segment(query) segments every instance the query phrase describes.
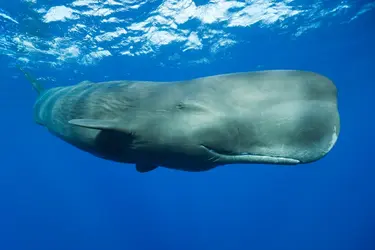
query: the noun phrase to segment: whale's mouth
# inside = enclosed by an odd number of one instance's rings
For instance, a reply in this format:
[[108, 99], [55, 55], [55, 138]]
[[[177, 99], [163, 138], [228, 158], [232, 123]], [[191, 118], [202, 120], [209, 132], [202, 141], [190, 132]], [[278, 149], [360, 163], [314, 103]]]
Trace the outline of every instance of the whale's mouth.
[[209, 147], [204, 145], [200, 145], [207, 153], [211, 155], [214, 162], [233, 163], [233, 164], [238, 163], [250, 163], [269, 164], [292, 165], [301, 163], [301, 161], [297, 159], [279, 156], [262, 155], [243, 152], [239, 154], [230, 152], [221, 152]]

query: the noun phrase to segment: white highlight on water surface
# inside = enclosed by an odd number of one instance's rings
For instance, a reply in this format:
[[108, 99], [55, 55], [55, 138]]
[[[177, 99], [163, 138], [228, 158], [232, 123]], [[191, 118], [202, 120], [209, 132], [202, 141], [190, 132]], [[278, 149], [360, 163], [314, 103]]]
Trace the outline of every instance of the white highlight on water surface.
[[127, 34], [127, 31], [125, 29], [117, 27], [116, 30], [116, 31], [111, 32], [107, 32], [101, 35], [96, 36], [95, 39], [96, 41], [101, 42], [105, 41], [109, 41], [113, 40], [113, 39], [121, 36], [122, 35]]
[[44, 20], [46, 23], [60, 21], [66, 21], [70, 19], [77, 19], [80, 17], [74, 13], [78, 13], [78, 11], [76, 11], [70, 8], [63, 6], [54, 6], [56, 7], [51, 7], [44, 16]]
[[19, 23], [14, 19], [7, 15], [3, 13], [0, 13], [0, 17], [1, 17], [5, 19], [9, 20], [17, 24]]
[[[272, 28], [272, 32], [288, 33], [292, 36], [299, 36], [318, 28], [329, 18], [329, 22], [335, 22], [334, 16], [346, 15], [353, 6], [346, 0], [328, 9], [323, 9], [322, 0], [318, 1], [311, 5], [297, 5], [294, 0], [251, 0], [247, 1], [233, 0], [211, 0], [199, 5], [192, 0], [165, 0], [156, 5], [154, 0], [76, 0], [68, 4], [53, 6], [53, 1], [48, 2], [33, 0], [22, 0], [29, 3], [32, 9], [42, 16], [42, 21], [49, 25], [57, 25], [60, 29], [59, 37], [43, 36], [38, 37], [25, 34], [19, 34], [17, 30], [7, 30], [6, 34], [0, 34], [0, 51], [6, 55], [14, 55], [23, 51], [29, 53], [21, 56], [31, 59], [35, 54], [46, 54], [51, 56], [49, 60], [57, 65], [72, 61], [82, 64], [92, 64], [112, 55], [134, 56], [148, 54], [156, 55], [165, 47], [172, 44], [179, 54], [188, 53], [202, 49], [201, 55], [196, 54], [196, 58], [188, 59], [193, 63], [209, 63], [214, 54], [241, 43], [236, 37], [237, 29], [250, 29], [255, 26], [265, 29]], [[346, 20], [352, 21], [375, 8], [375, 2], [359, 5], [359, 10]], [[17, 18], [12, 17], [0, 9], [0, 22], [14, 23], [18, 24]], [[294, 25], [294, 29], [288, 28], [290, 24]], [[29, 60], [30, 63], [38, 63], [34, 60]], [[179, 59], [172, 62], [180, 63]], [[14, 43], [16, 37], [19, 41]]]
[[375, 2], [370, 2], [372, 3], [368, 3], [361, 8], [355, 16], [350, 19], [350, 21], [352, 21], [356, 19], [361, 15], [365, 14], [366, 12], [370, 11], [375, 8]]

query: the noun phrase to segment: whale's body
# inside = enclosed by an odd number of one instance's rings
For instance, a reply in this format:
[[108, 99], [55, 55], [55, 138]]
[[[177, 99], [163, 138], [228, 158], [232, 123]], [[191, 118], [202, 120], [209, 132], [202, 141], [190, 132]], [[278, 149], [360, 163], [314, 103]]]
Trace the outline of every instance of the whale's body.
[[67, 142], [83, 150], [105, 159], [136, 165], [138, 171], [147, 172], [159, 166], [188, 171], [202, 171], [211, 169], [217, 166], [238, 163], [288, 164], [297, 164], [313, 162], [325, 156], [335, 144], [340, 130], [340, 123], [337, 102], [337, 89], [328, 78], [312, 72], [285, 70], [237, 73], [212, 76], [177, 82], [114, 81], [94, 83], [86, 81], [73, 86], [59, 87], [41, 91], [34, 107], [35, 122], [44, 126], [52, 133]]

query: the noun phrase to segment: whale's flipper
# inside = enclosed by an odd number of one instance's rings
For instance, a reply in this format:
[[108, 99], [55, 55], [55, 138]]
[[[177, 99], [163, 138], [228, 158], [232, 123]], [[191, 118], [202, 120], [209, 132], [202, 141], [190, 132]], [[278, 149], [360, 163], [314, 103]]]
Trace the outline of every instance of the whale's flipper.
[[69, 121], [70, 124], [86, 128], [98, 129], [105, 130], [118, 130], [117, 127], [117, 122], [113, 120], [85, 119], [73, 119]]
[[[119, 126], [120, 123], [116, 120], [105, 120], [85, 119], [73, 119], [69, 121], [69, 124], [85, 128], [95, 129], [102, 130], [109, 130], [121, 132], [125, 133], [134, 137], [135, 135], [131, 130], [127, 130], [127, 129]], [[145, 163], [141, 162], [143, 163], [137, 163], [136, 166], [136, 170], [141, 173], [145, 173], [153, 170], [157, 168], [159, 166], [156, 166], [150, 163], [145, 162]]]
[[24, 70], [18, 65], [15, 66], [25, 75], [25, 76], [27, 80], [31, 83], [33, 87], [38, 93], [39, 94], [44, 91], [44, 87], [33, 77], [27, 72]]
[[157, 168], [158, 167], [151, 164], [137, 163], [136, 166], [136, 170], [141, 173], [145, 173], [153, 170]]
[[102, 130], [112, 130], [129, 134], [134, 135], [134, 132], [128, 129], [123, 127], [119, 121], [115, 120], [110, 120], [90, 119], [73, 119], [69, 121], [69, 124], [85, 128], [97, 129]]

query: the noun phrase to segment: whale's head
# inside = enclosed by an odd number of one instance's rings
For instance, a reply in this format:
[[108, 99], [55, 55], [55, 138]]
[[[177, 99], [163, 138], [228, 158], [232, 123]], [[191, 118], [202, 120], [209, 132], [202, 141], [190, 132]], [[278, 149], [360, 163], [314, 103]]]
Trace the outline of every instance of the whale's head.
[[336, 107], [330, 103], [322, 102], [306, 102], [289, 103], [276, 105], [272, 108], [261, 113], [255, 114], [246, 122], [247, 118], [242, 118], [243, 123], [234, 122], [226, 124], [226, 135], [222, 129], [220, 140], [215, 142], [209, 139], [201, 143], [201, 147], [205, 152], [209, 158], [217, 162], [226, 163], [252, 163], [275, 164], [297, 164], [313, 162], [325, 156], [333, 147], [337, 141], [340, 130], [340, 125], [338, 113]]
[[[210, 160], [221, 164], [240, 163], [287, 164], [299, 164], [317, 161], [326, 155], [334, 147], [340, 132], [340, 121], [337, 102], [337, 89], [328, 78], [314, 73], [294, 71], [288, 74], [275, 72], [269, 75], [253, 87], [250, 95], [249, 88], [242, 91], [240, 84], [238, 91], [234, 91], [235, 96], [229, 96], [226, 102], [222, 107], [231, 107], [230, 112], [221, 112], [215, 117], [216, 121], [201, 133], [201, 141], [200, 146]], [[230, 98], [234, 100], [229, 106]]]

